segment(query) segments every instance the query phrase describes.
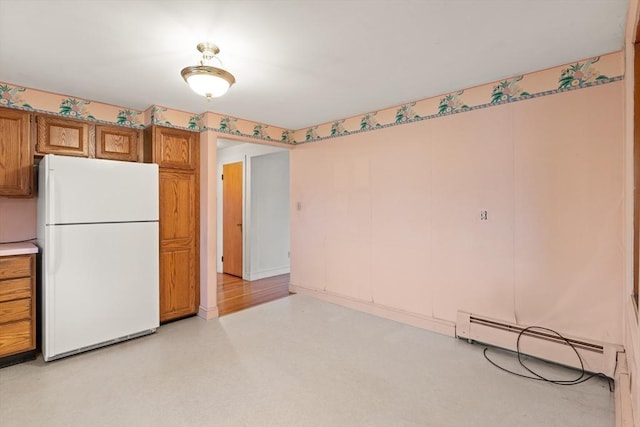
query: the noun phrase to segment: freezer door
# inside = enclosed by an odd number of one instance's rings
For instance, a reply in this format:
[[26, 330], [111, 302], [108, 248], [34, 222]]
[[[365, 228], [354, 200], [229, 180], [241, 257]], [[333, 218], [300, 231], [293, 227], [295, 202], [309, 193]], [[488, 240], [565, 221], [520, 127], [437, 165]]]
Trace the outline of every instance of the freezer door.
[[159, 327], [159, 276], [158, 223], [154, 222], [48, 226], [46, 244], [43, 252], [45, 267], [43, 271], [43, 356], [48, 360], [58, 355], [151, 329]]
[[42, 209], [47, 216], [45, 224], [66, 224], [158, 220], [158, 165], [51, 155], [46, 155], [41, 164], [39, 173], [45, 173], [46, 208]]

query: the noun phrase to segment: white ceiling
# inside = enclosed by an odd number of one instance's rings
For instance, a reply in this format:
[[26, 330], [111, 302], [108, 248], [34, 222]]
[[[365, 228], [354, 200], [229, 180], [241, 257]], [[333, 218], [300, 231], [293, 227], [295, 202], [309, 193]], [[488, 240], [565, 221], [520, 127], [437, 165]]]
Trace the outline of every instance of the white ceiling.
[[[195, 113], [211, 111], [291, 129], [301, 128], [436, 95], [621, 49], [628, 0], [266, 0], [242, 1], [97, 0], [85, 1], [0, 0], [0, 81], [143, 110], [154, 104]], [[180, 69], [198, 62], [197, 42], [212, 41], [221, 47], [220, 59], [238, 81], [224, 97], [208, 102], [191, 91], [180, 76]]]

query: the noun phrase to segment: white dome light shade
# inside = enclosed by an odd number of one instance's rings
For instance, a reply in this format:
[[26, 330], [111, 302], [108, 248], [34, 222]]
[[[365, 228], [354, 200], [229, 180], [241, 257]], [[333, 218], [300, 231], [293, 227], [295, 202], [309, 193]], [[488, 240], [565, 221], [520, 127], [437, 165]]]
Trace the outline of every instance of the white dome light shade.
[[214, 67], [201, 65], [184, 68], [181, 73], [184, 79], [189, 85], [193, 91], [208, 98], [215, 97], [219, 97], [225, 94], [233, 83], [235, 83], [235, 79], [231, 74], [224, 70]]
[[207, 43], [199, 43], [197, 48], [203, 55], [199, 65], [186, 67], [181, 71], [181, 75], [193, 91], [208, 98], [219, 97], [225, 94], [231, 86], [235, 83], [235, 79], [233, 75], [227, 71], [221, 68], [214, 67], [210, 65], [214, 59], [222, 65], [221, 61], [215, 55], [219, 53], [219, 49], [215, 44]]

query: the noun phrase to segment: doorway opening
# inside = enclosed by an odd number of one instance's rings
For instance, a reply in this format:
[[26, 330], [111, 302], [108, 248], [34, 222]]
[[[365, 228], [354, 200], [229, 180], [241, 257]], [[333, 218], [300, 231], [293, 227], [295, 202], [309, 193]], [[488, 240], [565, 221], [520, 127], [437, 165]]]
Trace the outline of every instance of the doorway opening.
[[223, 172], [221, 176], [222, 184], [222, 219], [223, 229], [222, 248], [223, 248], [221, 260], [223, 267], [223, 273], [242, 278], [243, 274], [243, 187], [244, 180], [243, 175], [244, 169], [243, 162], [236, 162], [222, 165]]
[[289, 149], [218, 138], [217, 153], [217, 254], [217, 295], [219, 315], [223, 315], [289, 295], [290, 248]]

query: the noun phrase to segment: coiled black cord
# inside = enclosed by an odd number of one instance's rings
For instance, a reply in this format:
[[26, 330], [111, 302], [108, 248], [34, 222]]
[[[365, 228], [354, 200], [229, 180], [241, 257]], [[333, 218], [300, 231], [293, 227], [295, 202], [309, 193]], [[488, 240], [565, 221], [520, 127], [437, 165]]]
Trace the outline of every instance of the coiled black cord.
[[[576, 385], [587, 381], [595, 377], [601, 377], [607, 379], [609, 386], [609, 390], [613, 392], [613, 380], [602, 373], [595, 373], [587, 375], [582, 358], [573, 344], [566, 338], [556, 331], [548, 328], [536, 326], [530, 326], [522, 330], [518, 335], [516, 345], [516, 352], [519, 364], [532, 375], [528, 375], [515, 372], [501, 366], [489, 358], [487, 354], [488, 348], [486, 346], [483, 352], [485, 358], [494, 366], [506, 372], [520, 377], [534, 380], [547, 382], [558, 385]], [[580, 364], [580, 374], [577, 378], [569, 380], [554, 379], [548, 378], [536, 372], [530, 368], [524, 363], [520, 349], [520, 342], [523, 335], [528, 331], [534, 330], [544, 331], [555, 335], [566, 343], [575, 352]]]

